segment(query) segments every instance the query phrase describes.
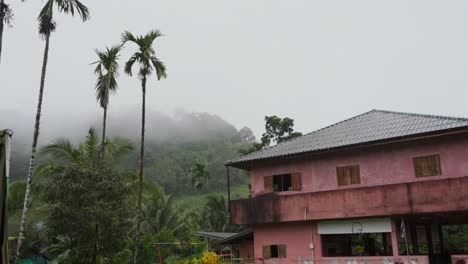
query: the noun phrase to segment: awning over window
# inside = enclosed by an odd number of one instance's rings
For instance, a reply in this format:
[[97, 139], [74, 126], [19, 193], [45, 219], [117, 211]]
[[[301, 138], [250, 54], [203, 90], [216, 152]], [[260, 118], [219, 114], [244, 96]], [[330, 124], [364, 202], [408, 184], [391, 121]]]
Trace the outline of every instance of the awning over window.
[[327, 221], [322, 221], [318, 222], [318, 234], [350, 234], [373, 233], [389, 233], [392, 229], [391, 222], [390, 218], [368, 218], [364, 219], [347, 220]]

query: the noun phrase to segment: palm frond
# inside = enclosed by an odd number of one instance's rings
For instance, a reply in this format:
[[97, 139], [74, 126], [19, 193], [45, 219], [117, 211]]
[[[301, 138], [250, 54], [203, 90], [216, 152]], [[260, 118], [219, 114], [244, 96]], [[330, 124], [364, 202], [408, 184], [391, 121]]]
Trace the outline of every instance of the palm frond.
[[74, 16], [76, 11], [79, 15], [83, 21], [87, 21], [90, 17], [88, 8], [82, 3], [80, 1], [76, 0], [55, 0], [58, 6], [59, 11], [60, 11], [66, 14], [70, 13], [73, 17]]
[[121, 37], [121, 41], [123, 45], [124, 44], [128, 42], [132, 42], [136, 43], [136, 38], [132, 33], [128, 31], [124, 31]]
[[119, 138], [115, 138], [111, 141], [106, 141], [106, 148], [108, 152], [108, 157], [115, 161], [118, 160], [132, 152], [134, 150], [134, 146], [132, 142], [131, 141]]
[[97, 56], [100, 59], [92, 64], [97, 64], [97, 65], [94, 71], [97, 76], [98, 76], [95, 87], [96, 95], [97, 100], [103, 108], [107, 107], [109, 101], [110, 93], [116, 91], [118, 87], [117, 80], [116, 80], [119, 74], [118, 70], [119, 68], [118, 61], [120, 54], [121, 46], [114, 46], [108, 49], [107, 47], [105, 51], [95, 50]]
[[152, 30], [148, 32], [143, 38], [144, 43], [148, 45], [149, 46], [151, 46], [155, 39], [164, 35], [158, 30]]
[[98, 156], [99, 148], [99, 139], [96, 131], [93, 127], [88, 130], [88, 134], [85, 141], [79, 146], [83, 149], [85, 156], [89, 159], [93, 159]]
[[135, 54], [126, 62], [124, 70], [126, 74], [129, 74], [127, 75], [132, 76], [132, 68], [134, 64], [137, 60], [137, 58], [138, 54]]
[[47, 156], [56, 161], [61, 162], [70, 162], [77, 161], [79, 155], [74, 146], [69, 140], [65, 139], [58, 139], [58, 140], [41, 148], [39, 152], [40, 156]]
[[0, 17], [3, 18], [3, 21], [0, 21], [1, 22], [9, 26], [11, 26], [11, 21], [12, 21], [14, 16], [12, 10], [9, 5], [2, 2], [0, 2], [0, 12], [1, 16]]
[[55, 31], [56, 27], [56, 23], [53, 19], [53, 8], [54, 0], [48, 0], [44, 6], [41, 10], [40, 13], [38, 17], [39, 27], [38, 25], [39, 34], [44, 37], [45, 37], [54, 31]]
[[99, 105], [104, 108], [108, 105], [109, 101], [110, 94], [108, 89], [106, 87], [106, 82], [105, 77], [104, 75], [100, 75], [97, 80], [95, 85], [96, 97], [97, 101], [101, 104]]
[[157, 57], [153, 56], [152, 55], [151, 60], [152, 64], [155, 69], [156, 69], [156, 73], [158, 80], [160, 80], [164, 78], [167, 78], [166, 69], [166, 68], [163, 62], [160, 61]]

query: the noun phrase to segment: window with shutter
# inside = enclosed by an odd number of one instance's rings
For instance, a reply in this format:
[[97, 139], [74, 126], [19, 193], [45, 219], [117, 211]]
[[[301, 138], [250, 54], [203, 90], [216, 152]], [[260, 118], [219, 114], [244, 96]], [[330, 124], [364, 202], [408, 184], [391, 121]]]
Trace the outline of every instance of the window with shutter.
[[271, 246], [267, 245], [268, 246], [263, 246], [263, 255], [262, 255], [264, 259], [268, 259], [271, 258]]
[[359, 165], [354, 165], [350, 166], [336, 167], [337, 179], [337, 181], [339, 186], [343, 186], [355, 184], [359, 184], [361, 183], [360, 176], [360, 170]]
[[269, 193], [273, 192], [273, 176], [265, 176], [264, 179], [264, 191], [265, 193]]
[[291, 174], [292, 187], [292, 191], [300, 191], [302, 190], [301, 175], [300, 173], [295, 173]]
[[423, 177], [436, 176], [441, 175], [440, 156], [438, 155], [431, 155], [427, 156], [417, 157], [413, 158], [413, 162], [415, 175], [417, 177]]
[[263, 253], [262, 255], [264, 259], [275, 258], [286, 258], [287, 256], [287, 246], [285, 245], [265, 245], [267, 246], [263, 246]]
[[286, 245], [278, 245], [278, 252], [279, 250], [278, 254], [279, 252], [278, 257], [281, 258], [285, 258], [287, 257], [286, 252]]
[[273, 178], [273, 191], [276, 192], [281, 192], [292, 191], [292, 181], [291, 174], [283, 174], [281, 175], [274, 175]]

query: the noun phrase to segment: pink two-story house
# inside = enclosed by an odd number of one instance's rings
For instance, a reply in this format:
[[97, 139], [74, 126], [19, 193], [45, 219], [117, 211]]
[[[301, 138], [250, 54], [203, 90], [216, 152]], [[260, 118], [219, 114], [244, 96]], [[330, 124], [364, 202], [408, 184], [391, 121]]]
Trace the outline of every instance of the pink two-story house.
[[270, 263], [340, 264], [349, 263], [391, 263], [444, 264], [461, 262], [468, 247], [454, 245], [445, 234], [453, 233], [453, 226], [468, 224], [468, 119], [375, 110], [370, 111], [286, 142], [246, 155], [237, 160], [227, 162], [227, 166], [248, 170], [251, 176], [252, 198], [230, 201], [231, 223], [252, 225], [254, 232], [254, 255], [257, 262]]

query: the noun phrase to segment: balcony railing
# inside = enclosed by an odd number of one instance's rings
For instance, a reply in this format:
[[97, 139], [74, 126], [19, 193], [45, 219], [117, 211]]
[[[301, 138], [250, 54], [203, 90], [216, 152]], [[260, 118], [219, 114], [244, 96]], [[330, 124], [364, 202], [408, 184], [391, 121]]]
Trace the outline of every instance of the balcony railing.
[[232, 223], [239, 224], [250, 224], [273, 223], [293, 221], [336, 219], [413, 214], [423, 213], [468, 211], [468, 176], [459, 178], [448, 178], [417, 182], [378, 186], [347, 189], [329, 191], [280, 195], [273, 193], [259, 196], [249, 199], [231, 201], [230, 206]]

